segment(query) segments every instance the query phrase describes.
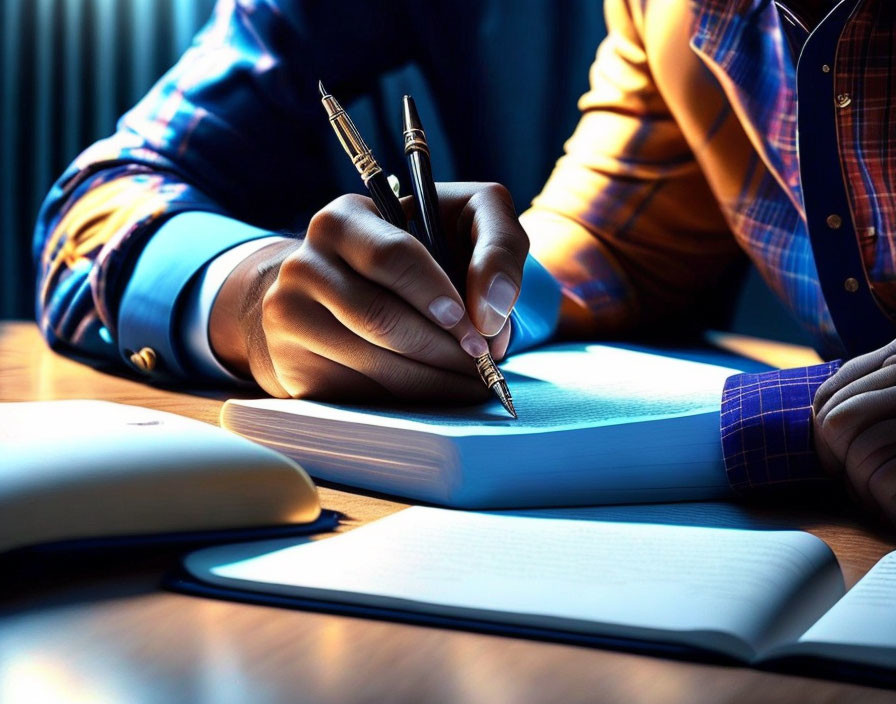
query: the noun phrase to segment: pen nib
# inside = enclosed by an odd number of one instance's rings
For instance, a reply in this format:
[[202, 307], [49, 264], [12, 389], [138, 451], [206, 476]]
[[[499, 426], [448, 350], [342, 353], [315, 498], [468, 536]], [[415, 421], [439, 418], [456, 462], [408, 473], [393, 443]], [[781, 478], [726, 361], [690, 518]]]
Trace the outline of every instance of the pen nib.
[[519, 419], [513, 403], [512, 398], [507, 387], [506, 383], [502, 380], [492, 387], [504, 408], [511, 414], [514, 419]]
[[322, 83], [323, 82], [319, 80], [318, 85], [320, 93], [322, 97], [326, 97], [328, 94]]
[[486, 353], [475, 359], [476, 365], [481, 378], [488, 388], [492, 390], [498, 398], [504, 408], [511, 414], [514, 419], [518, 419], [509, 389], [503, 376], [489, 353]]

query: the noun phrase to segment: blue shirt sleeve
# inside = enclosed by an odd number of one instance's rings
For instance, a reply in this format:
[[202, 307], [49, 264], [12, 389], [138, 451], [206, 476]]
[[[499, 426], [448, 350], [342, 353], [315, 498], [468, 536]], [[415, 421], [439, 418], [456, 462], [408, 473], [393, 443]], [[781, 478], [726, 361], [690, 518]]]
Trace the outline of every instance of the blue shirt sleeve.
[[840, 361], [835, 361], [809, 367], [734, 375], [726, 381], [723, 392], [720, 425], [725, 468], [730, 485], [737, 492], [742, 494], [765, 488], [800, 483], [825, 483], [830, 481], [819, 465], [813, 445], [812, 432], [812, 402], [818, 387], [839, 369]]
[[[179, 321], [185, 300], [185, 292], [196, 273], [221, 253], [246, 241], [271, 236], [270, 232], [221, 215], [196, 211], [180, 214], [166, 221], [148, 242], [137, 260], [121, 299], [118, 322], [118, 346], [123, 359], [136, 371], [148, 374], [153, 380], [162, 381], [188, 377], [191, 366], [187, 361], [180, 334]], [[141, 364], [135, 354], [144, 349], [153, 351], [154, 364], [150, 369]]]
[[524, 265], [523, 280], [519, 297], [511, 314], [511, 337], [507, 353], [513, 354], [546, 342], [555, 333], [558, 321], [561, 301], [561, 289], [559, 284], [546, 268], [530, 255]]

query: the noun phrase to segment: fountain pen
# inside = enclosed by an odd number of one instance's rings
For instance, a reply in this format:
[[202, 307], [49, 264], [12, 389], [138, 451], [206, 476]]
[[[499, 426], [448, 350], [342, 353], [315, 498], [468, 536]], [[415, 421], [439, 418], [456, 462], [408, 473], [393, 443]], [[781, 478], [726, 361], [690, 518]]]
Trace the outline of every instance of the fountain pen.
[[383, 219], [402, 230], [408, 230], [408, 224], [402, 207], [386, 176], [376, 161], [371, 150], [364, 141], [356, 127], [346, 112], [333, 96], [326, 92], [323, 84], [319, 81], [319, 91], [331, 125], [345, 151], [349, 156], [360, 175]]
[[[354, 164], [383, 219], [402, 230], [409, 231], [404, 211], [387, 178], [349, 116], [336, 99], [325, 90], [323, 84], [319, 81], [319, 91], [330, 122], [343, 148]], [[447, 243], [441, 233], [440, 221], [438, 217], [438, 202], [432, 178], [425, 138], [416, 117], [415, 134], [419, 134], [419, 143], [425, 150], [426, 156], [424, 170], [419, 169], [424, 159], [412, 155], [423, 153], [418, 146], [408, 146], [407, 130], [405, 130], [405, 151], [410, 161], [415, 195], [422, 211], [429, 210], [429, 216], [422, 215], [424, 234], [413, 233], [423, 244], [450, 276], [452, 272], [447, 269], [449, 258]], [[483, 384], [493, 391], [504, 407], [513, 417], [517, 416], [506, 381], [488, 352], [474, 360]], [[422, 186], [425, 176], [428, 186]]]
[[[413, 98], [406, 95], [403, 99], [403, 124], [404, 148], [410, 170], [412, 186], [424, 232], [421, 240], [438, 264], [446, 271], [458, 290], [462, 290], [463, 267], [455, 263], [442, 226], [437, 193], [432, 173], [429, 150], [424, 131]], [[517, 415], [505, 378], [487, 351], [475, 360], [478, 371], [484, 383], [493, 391], [507, 411], [516, 419]]]

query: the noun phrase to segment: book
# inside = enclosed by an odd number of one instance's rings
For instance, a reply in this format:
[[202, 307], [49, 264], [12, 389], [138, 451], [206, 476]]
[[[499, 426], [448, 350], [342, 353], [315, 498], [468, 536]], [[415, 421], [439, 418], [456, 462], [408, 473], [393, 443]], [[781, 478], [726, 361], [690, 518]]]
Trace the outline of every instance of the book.
[[703, 520], [681, 520], [665, 508], [660, 520], [633, 510], [626, 516], [525, 512], [467, 512], [416, 506], [334, 538], [274, 541], [206, 549], [185, 557], [184, 567], [191, 580], [220, 595], [274, 603], [582, 643], [619, 645], [633, 649], [722, 659], [763, 666], [816, 663], [816, 673], [857, 666], [883, 677], [896, 671], [896, 552], [888, 554], [847, 593], [835, 555], [821, 539], [803, 531], [732, 527], [738, 524], [704, 519], [713, 509], [695, 505]]
[[[315, 487], [304, 471], [293, 460], [206, 423], [166, 412], [103, 401], [73, 400], [68, 401], [0, 403], [0, 446], [4, 452], [0, 473], [0, 553], [41, 544], [143, 536], [178, 535], [245, 529], [287, 527], [315, 522], [321, 513]], [[231, 540], [240, 538], [231, 532], [222, 536]]]
[[291, 456], [317, 479], [451, 507], [474, 508], [525, 507], [719, 498], [730, 494], [723, 466], [719, 425], [721, 394], [725, 378], [743, 369], [755, 370], [757, 365], [725, 353], [707, 351], [674, 353], [622, 345], [568, 344], [547, 347], [509, 357], [502, 365], [520, 417], [512, 420], [496, 400], [472, 407], [350, 406], [286, 399], [230, 400], [221, 408], [221, 426]]

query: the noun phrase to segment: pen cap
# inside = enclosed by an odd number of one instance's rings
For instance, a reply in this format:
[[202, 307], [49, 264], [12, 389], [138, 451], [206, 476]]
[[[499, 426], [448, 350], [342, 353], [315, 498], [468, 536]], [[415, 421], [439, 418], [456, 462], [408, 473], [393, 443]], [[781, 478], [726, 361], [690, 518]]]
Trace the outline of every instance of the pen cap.
[[414, 100], [411, 96], [405, 95], [403, 98], [403, 107], [402, 118], [405, 154], [409, 154], [414, 151], [422, 151], [429, 157], [429, 151], [422, 125]]

